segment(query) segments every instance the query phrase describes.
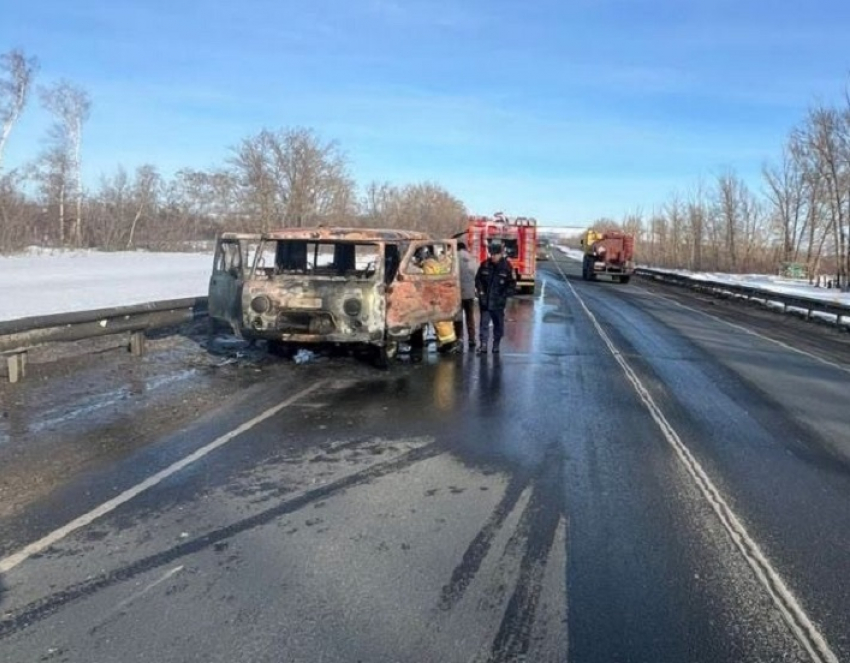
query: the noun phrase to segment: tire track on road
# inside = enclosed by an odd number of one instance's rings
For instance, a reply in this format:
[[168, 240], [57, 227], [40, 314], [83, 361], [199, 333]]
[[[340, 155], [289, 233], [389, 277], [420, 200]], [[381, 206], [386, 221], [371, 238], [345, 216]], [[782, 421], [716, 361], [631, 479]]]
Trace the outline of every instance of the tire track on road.
[[443, 587], [439, 604], [440, 610], [449, 610], [462, 598], [466, 590], [477, 574], [484, 559], [488, 554], [493, 541], [508, 515], [512, 512], [531, 479], [528, 473], [512, 477], [501, 500], [465, 552], [459, 565], [454, 569], [450, 582]]
[[256, 515], [206, 534], [162, 552], [144, 558], [115, 571], [74, 585], [23, 607], [0, 620], [0, 641], [49, 617], [63, 608], [117, 584], [129, 580], [149, 571], [171, 564], [191, 554], [197, 553], [242, 533], [271, 522], [282, 516], [295, 512], [316, 501], [334, 496], [348, 489], [403, 469], [421, 461], [435, 457], [445, 452], [434, 442], [407, 452], [395, 459], [368, 468], [321, 487], [306, 491]]
[[560, 521], [566, 516], [561, 488], [563, 460], [552, 462], [547, 459], [544, 463], [544, 474], [534, 485], [529, 502], [517, 526], [517, 532], [526, 534], [526, 545], [519, 567], [518, 578], [513, 593], [508, 601], [501, 623], [491, 647], [488, 663], [510, 663], [524, 660], [529, 651], [539, 600], [543, 587], [542, 583]]

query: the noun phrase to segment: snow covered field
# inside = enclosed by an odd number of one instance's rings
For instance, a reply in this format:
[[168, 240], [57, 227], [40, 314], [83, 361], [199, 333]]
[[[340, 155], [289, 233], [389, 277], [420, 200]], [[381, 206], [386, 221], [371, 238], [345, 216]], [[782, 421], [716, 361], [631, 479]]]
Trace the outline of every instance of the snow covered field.
[[154, 253], [146, 252], [46, 251], [33, 250], [24, 254], [0, 258], [0, 321], [39, 315], [85, 310], [185, 297], [206, 296], [212, 264], [212, 253]]

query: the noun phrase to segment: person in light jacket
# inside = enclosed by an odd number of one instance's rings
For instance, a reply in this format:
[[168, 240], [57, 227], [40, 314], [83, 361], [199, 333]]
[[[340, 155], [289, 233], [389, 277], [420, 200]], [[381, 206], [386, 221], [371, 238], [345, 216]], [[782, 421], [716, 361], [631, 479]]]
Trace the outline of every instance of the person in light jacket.
[[466, 326], [469, 350], [476, 349], [475, 331], [475, 279], [477, 266], [465, 243], [461, 241], [457, 242], [460, 270], [461, 310], [454, 322], [454, 330], [458, 341], [462, 341], [463, 335], [464, 319]]

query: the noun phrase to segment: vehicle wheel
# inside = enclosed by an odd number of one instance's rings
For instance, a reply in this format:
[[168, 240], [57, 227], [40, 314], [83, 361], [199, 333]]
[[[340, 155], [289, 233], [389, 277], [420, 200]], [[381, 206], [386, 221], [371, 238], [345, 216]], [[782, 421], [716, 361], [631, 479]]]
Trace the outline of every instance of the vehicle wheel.
[[383, 345], [374, 347], [374, 365], [378, 368], [383, 369], [387, 369], [396, 355], [398, 350], [398, 342], [386, 340]]
[[426, 345], [424, 333], [424, 328], [420, 328], [412, 333], [409, 340], [410, 352], [410, 359], [414, 364], [423, 361]]
[[594, 267], [592, 257], [590, 260], [586, 260], [585, 264], [586, 266], [586, 279], [584, 280], [591, 281], [596, 281], [596, 275], [594, 271]]
[[292, 359], [295, 355], [297, 351], [297, 346], [293, 343], [281, 341], [269, 340], [267, 343], [269, 354], [286, 359]]

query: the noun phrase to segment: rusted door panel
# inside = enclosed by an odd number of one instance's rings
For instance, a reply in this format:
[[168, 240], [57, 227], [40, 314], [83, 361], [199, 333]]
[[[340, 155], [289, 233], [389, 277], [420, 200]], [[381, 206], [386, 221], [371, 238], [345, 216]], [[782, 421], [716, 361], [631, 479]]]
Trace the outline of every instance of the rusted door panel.
[[[391, 335], [397, 330], [406, 329], [414, 329], [425, 324], [453, 319], [460, 308], [459, 263], [455, 240], [428, 241], [423, 240], [411, 243], [402, 262], [402, 266], [396, 278], [387, 288], [387, 328]], [[429, 246], [436, 243], [450, 246], [452, 254], [452, 266], [450, 273], [437, 275], [415, 274], [408, 272], [415, 251], [422, 246]]]
[[217, 240], [213, 269], [209, 284], [208, 302], [209, 316], [214, 320], [229, 324], [234, 331], [238, 334], [242, 321], [241, 292], [246, 270], [250, 270], [250, 265], [246, 265], [247, 248], [250, 241], [257, 239], [246, 236], [237, 238], [233, 237], [224, 237]]

